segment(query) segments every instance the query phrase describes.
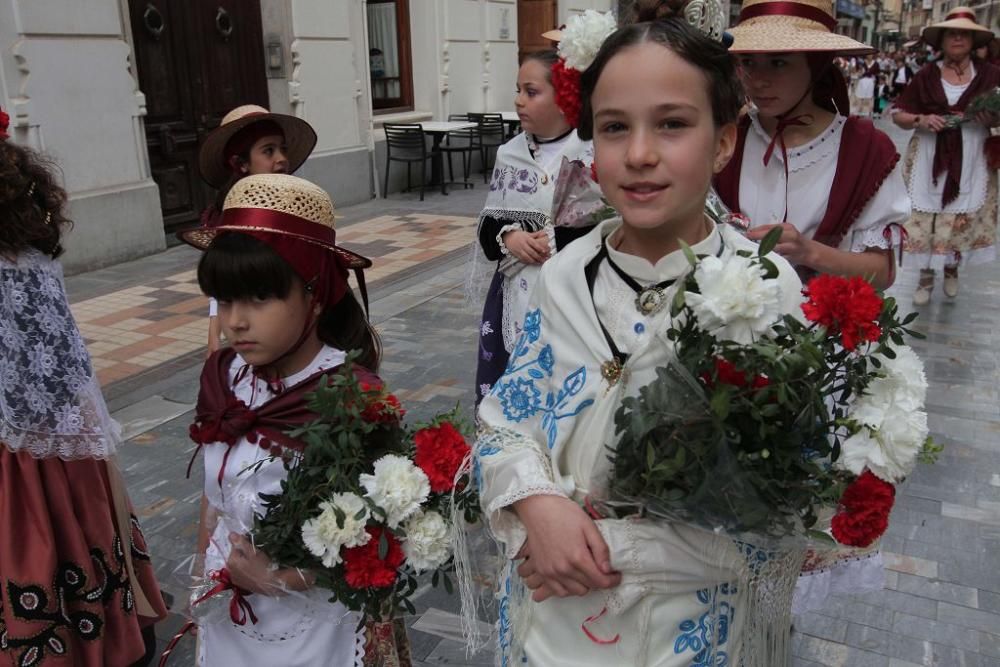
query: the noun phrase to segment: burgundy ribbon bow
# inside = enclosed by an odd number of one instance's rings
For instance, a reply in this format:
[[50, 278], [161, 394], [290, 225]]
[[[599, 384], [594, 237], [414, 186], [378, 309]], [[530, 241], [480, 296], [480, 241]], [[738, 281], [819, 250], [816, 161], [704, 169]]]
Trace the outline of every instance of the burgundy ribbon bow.
[[792, 117], [785, 117], [779, 118], [775, 132], [765, 152], [763, 160], [764, 166], [767, 166], [773, 154], [776, 144], [780, 146], [785, 164], [786, 177], [788, 172], [787, 159], [787, 151], [784, 139], [783, 133], [786, 128], [790, 126], [805, 126], [809, 123], [804, 119], [808, 117], [807, 115], [799, 115]]
[[241, 588], [233, 583], [229, 571], [225, 568], [210, 573], [210, 578], [218, 583], [204, 595], [193, 602], [192, 607], [214, 596], [227, 590], [232, 590], [232, 598], [230, 602], [230, 617], [233, 623], [241, 626], [245, 625], [248, 617], [252, 624], [257, 624], [258, 620], [250, 603], [245, 597], [252, 593]]

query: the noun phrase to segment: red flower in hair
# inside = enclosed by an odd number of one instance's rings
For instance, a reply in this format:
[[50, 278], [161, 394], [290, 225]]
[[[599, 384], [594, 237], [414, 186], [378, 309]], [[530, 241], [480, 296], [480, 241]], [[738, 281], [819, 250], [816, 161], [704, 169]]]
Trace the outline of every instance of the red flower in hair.
[[[365, 528], [371, 538], [365, 545], [343, 549], [344, 574], [347, 584], [355, 589], [376, 588], [387, 588], [394, 584], [398, 576], [398, 570], [405, 559], [400, 543], [392, 533], [378, 526]], [[387, 541], [388, 549], [384, 560], [379, 557], [379, 546], [383, 537]]]
[[429, 479], [431, 490], [436, 493], [450, 492], [454, 485], [454, 479], [461, 465], [471, 450], [465, 439], [457, 429], [449, 422], [443, 422], [438, 426], [421, 429], [414, 434], [415, 450], [414, 463], [423, 470]]
[[8, 114], [1, 109], [0, 110], [0, 140], [3, 140], [9, 138], [9, 134], [7, 132], [9, 125], [10, 118]]
[[856, 547], [868, 547], [885, 532], [888, 526], [888, 518], [894, 503], [895, 487], [867, 470], [846, 488], [840, 502], [840, 511], [833, 517], [831, 525], [833, 536], [839, 543]]
[[847, 278], [824, 274], [811, 279], [803, 291], [809, 300], [801, 306], [808, 320], [824, 326], [830, 333], [840, 334], [842, 347], [852, 352], [862, 342], [876, 342], [882, 334], [877, 322], [883, 302], [870, 283], [860, 277]]
[[579, 127], [579, 118], [581, 106], [580, 87], [580, 72], [575, 69], [566, 66], [565, 62], [561, 57], [551, 68], [552, 84], [555, 90], [555, 102], [563, 113], [565, 118], [572, 128]]

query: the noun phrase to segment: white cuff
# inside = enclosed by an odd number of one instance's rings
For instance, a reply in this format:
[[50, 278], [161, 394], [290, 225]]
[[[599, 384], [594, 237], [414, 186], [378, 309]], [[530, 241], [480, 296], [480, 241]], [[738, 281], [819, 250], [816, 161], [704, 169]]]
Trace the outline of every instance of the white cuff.
[[496, 237], [501, 253], [506, 256], [510, 254], [509, 250], [506, 246], [503, 240], [504, 234], [510, 231], [521, 231], [523, 227], [519, 224], [511, 224], [502, 227]]

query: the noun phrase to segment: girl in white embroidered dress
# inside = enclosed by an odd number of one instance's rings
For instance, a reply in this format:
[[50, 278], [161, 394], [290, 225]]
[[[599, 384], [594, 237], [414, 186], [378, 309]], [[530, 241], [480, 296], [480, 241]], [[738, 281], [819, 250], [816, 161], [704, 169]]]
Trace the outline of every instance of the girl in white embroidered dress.
[[[582, 510], [587, 498], [606, 499], [609, 470], [607, 447], [615, 443], [614, 415], [622, 399], [649, 383], [671, 355], [669, 308], [639, 309], [635, 284], [658, 285], [669, 302], [689, 266], [679, 246], [683, 240], [698, 253], [727, 255], [755, 246], [732, 230], [711, 225], [703, 212], [711, 178], [730, 158], [742, 96], [729, 53], [678, 18], [631, 25], [611, 35], [582, 79], [581, 137], [594, 137], [596, 169], [603, 193], [622, 217], [607, 221], [544, 264], [510, 366], [479, 410], [481, 429], [473, 467], [491, 530], [510, 560], [498, 593], [501, 664], [662, 667], [741, 664], [738, 590], [731, 585], [742, 556], [733, 541], [678, 522], [603, 518]], [[798, 306], [801, 284], [787, 261], [775, 256], [782, 288], [782, 308], [788, 313]], [[624, 358], [617, 374], [608, 372], [612, 355]]]

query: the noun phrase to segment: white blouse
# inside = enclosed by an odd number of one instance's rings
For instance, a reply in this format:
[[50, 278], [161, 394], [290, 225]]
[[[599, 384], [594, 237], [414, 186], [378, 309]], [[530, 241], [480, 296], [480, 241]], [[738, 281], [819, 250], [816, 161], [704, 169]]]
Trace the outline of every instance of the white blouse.
[[[259, 620], [257, 624], [234, 625], [226, 614], [220, 619], [213, 618], [200, 627], [202, 665], [276, 665], [304, 667], [361, 667], [364, 649], [364, 633], [354, 632], [360, 617], [340, 604], [327, 602], [330, 591], [314, 589], [275, 598], [255, 593], [247, 598]], [[280, 484], [287, 474], [281, 459], [269, 460], [270, 453], [243, 437], [228, 453], [226, 444], [214, 443], [204, 447], [205, 478], [204, 491], [209, 504], [210, 517], [218, 520], [205, 555], [206, 572], [224, 568], [231, 549], [229, 533], [247, 534], [252, 528], [254, 514], [262, 511], [259, 493], [280, 494]], [[264, 382], [248, 372], [235, 382], [246, 362], [237, 354], [229, 368], [229, 379], [235, 395], [251, 408], [259, 407], [275, 396]], [[320, 370], [331, 370], [344, 363], [345, 353], [325, 345], [307, 367], [283, 379], [285, 387], [292, 387]], [[260, 462], [260, 468], [249, 468]], [[218, 479], [223, 469], [221, 485]]]
[[[940, 175], [935, 185], [933, 177], [933, 161], [936, 148], [936, 133], [918, 128], [914, 135], [918, 141], [916, 158], [910, 177], [908, 186], [915, 210], [931, 213], [953, 213], [973, 212], [979, 210], [985, 203], [990, 172], [987, 165], [983, 146], [989, 135], [989, 130], [975, 121], [961, 125], [962, 141], [962, 167], [958, 197], [946, 206], [942, 206], [942, 197], [945, 181], [945, 174]], [[956, 104], [971, 82], [959, 85], [949, 83], [942, 78], [941, 82], [949, 105]], [[977, 73], [972, 65], [972, 80]]]
[[[786, 183], [782, 152], [777, 145], [768, 165], [764, 167], [763, 158], [771, 138], [761, 125], [755, 111], [751, 113], [751, 125], [746, 138], [740, 179], [739, 200], [741, 209], [749, 219], [751, 227], [781, 223], [785, 217], [785, 208], [787, 204], [787, 221], [809, 238], [814, 235], [825, 215], [836, 171], [846, 117], [838, 115], [822, 133], [806, 144], [788, 149], [788, 179]], [[905, 222], [910, 216], [910, 200], [902, 175], [901, 166], [898, 162], [894, 169], [862, 211], [839, 246], [840, 251], [861, 252], [868, 248], [888, 248], [892, 245], [882, 234], [888, 224]], [[895, 231], [893, 243], [899, 240]]]

